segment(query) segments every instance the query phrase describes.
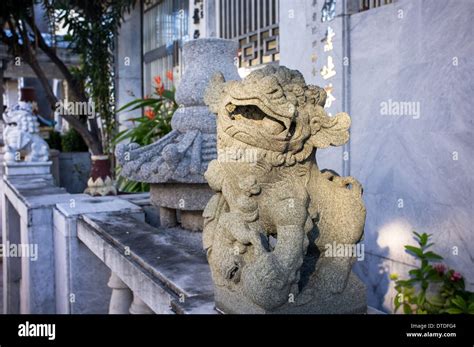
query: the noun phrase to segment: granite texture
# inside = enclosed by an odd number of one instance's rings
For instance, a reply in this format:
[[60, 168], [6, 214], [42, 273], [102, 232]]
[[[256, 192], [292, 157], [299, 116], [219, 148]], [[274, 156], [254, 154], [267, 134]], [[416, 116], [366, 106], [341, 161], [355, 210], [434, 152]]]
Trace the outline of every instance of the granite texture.
[[[199, 39], [186, 42], [183, 49], [184, 61], [186, 68], [176, 92], [176, 99], [179, 107], [173, 115], [171, 123], [173, 130], [151, 145], [140, 147], [136, 144], [122, 144], [116, 147], [117, 162], [122, 166], [121, 175], [135, 181], [151, 183], [152, 201], [153, 205], [160, 209], [160, 225], [173, 228], [178, 222], [177, 211], [202, 211], [212, 193], [207, 185], [204, 175], [210, 161], [216, 158], [216, 127], [215, 118], [204, 103], [204, 90], [215, 72], [220, 71], [230, 80], [240, 79], [233, 61], [237, 53], [237, 42], [220, 39]], [[193, 230], [202, 230], [202, 218], [191, 216], [183, 219], [184, 225]]]
[[[342, 29], [343, 31], [342, 17], [343, 1], [336, 1], [336, 17], [332, 21], [321, 23], [321, 11], [326, 1], [319, 1], [313, 7], [313, 0], [304, 0], [300, 1], [280, 1], [280, 64], [299, 71], [303, 74], [307, 83], [324, 87], [332, 85], [332, 93], [335, 98], [330, 107], [325, 108], [329, 115], [333, 115], [339, 112], [349, 112], [353, 122], [357, 122], [348, 105], [343, 106], [343, 55], [342, 50], [343, 40]], [[343, 162], [344, 146], [327, 148], [318, 150], [316, 155], [318, 165], [321, 169], [328, 168], [345, 175], [351, 174], [343, 171]], [[336, 75], [326, 80], [321, 75], [321, 69], [326, 65], [329, 55], [333, 59]], [[336, 33], [332, 39], [333, 51], [324, 51], [324, 41], [329, 27]], [[316, 13], [316, 18], [312, 17]]]
[[210, 163], [205, 175], [210, 187], [216, 192], [204, 210], [203, 246], [206, 250], [215, 286], [217, 308], [226, 313], [359, 313], [366, 312], [365, 287], [351, 272], [355, 254], [330, 252], [331, 245], [355, 247], [362, 237], [366, 213], [362, 198], [362, 186], [352, 177], [341, 177], [333, 171], [320, 171], [315, 160], [315, 153], [318, 148], [343, 145], [349, 138], [350, 117], [344, 112], [329, 118], [323, 107], [326, 101], [326, 92], [320, 87], [307, 85], [300, 72], [283, 67], [268, 66], [253, 72], [243, 80], [226, 82], [223, 74], [216, 74], [206, 92], [205, 100], [217, 117], [218, 158]]
[[151, 183], [205, 183], [203, 176], [209, 162], [216, 157], [215, 119], [204, 104], [203, 97], [204, 90], [213, 74], [218, 71], [223, 72], [227, 79], [234, 80], [239, 79], [233, 60], [237, 52], [237, 43], [233, 41], [220, 39], [199, 39], [186, 42], [183, 51], [186, 69], [176, 92], [176, 101], [180, 106], [173, 116], [172, 121], [172, 131], [151, 145], [140, 147], [136, 144], [122, 144], [117, 146], [116, 153], [117, 159], [122, 168], [121, 175], [132, 180]]
[[166, 184], [152, 184], [150, 190], [150, 199], [153, 205], [163, 207], [185, 211], [202, 211], [213, 194], [208, 185], [206, 184], [194, 184], [172, 183], [168, 183]]

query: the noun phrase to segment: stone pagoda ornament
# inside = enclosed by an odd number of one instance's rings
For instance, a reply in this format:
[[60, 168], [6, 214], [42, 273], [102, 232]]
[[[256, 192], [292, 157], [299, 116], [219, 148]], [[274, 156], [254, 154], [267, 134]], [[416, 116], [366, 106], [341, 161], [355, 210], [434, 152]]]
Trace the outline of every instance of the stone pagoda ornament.
[[228, 81], [240, 79], [234, 61], [239, 46], [235, 41], [211, 38], [188, 41], [184, 45], [183, 50], [185, 70], [176, 92], [176, 101], [180, 106], [173, 115], [171, 123], [173, 130], [153, 144], [142, 147], [134, 143], [119, 145], [116, 150], [117, 159], [122, 168], [121, 175], [132, 180], [150, 183], [151, 202], [160, 209], [160, 222], [163, 227], [174, 227], [177, 223], [177, 210], [180, 210], [181, 225], [185, 228], [193, 230], [202, 230], [202, 211], [213, 193], [203, 176], [210, 161], [216, 158], [216, 124], [215, 117], [204, 103], [204, 92], [212, 76], [220, 70]]
[[[210, 162], [205, 177], [215, 193], [207, 205], [204, 214], [203, 245], [206, 251], [215, 287], [215, 300], [217, 309], [226, 313], [366, 313], [365, 285], [350, 271], [355, 259], [353, 251], [363, 235], [366, 212], [362, 198], [362, 186], [352, 177], [341, 177], [332, 171], [319, 171], [314, 154], [318, 148], [343, 145], [349, 138], [350, 116], [343, 112], [331, 117], [325, 113], [326, 92], [322, 88], [306, 84], [301, 72], [282, 67], [267, 66], [254, 72], [241, 81], [229, 81], [221, 74], [215, 75], [206, 92], [205, 100], [211, 111], [217, 115], [218, 158]], [[333, 246], [344, 251], [334, 252]]]

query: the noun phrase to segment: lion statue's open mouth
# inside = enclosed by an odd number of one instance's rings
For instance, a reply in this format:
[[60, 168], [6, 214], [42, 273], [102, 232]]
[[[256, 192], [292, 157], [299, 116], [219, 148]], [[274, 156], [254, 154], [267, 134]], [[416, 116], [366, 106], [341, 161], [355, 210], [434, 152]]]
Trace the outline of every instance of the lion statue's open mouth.
[[326, 99], [326, 92], [321, 87], [306, 85], [303, 77], [299, 72], [282, 67], [268, 66], [260, 70], [255, 71], [242, 81], [233, 81], [225, 82], [223, 76], [215, 75], [205, 96], [206, 102], [214, 113], [218, 114], [217, 126], [219, 140], [224, 147], [244, 145], [271, 152], [273, 156], [284, 153], [289, 163], [296, 161], [300, 162], [310, 156], [316, 146], [320, 148], [332, 145], [341, 145], [348, 140], [348, 129], [350, 125], [350, 119], [347, 114], [342, 113], [330, 118], [323, 109]]
[[273, 117], [267, 113], [263, 112], [258, 106], [252, 105], [243, 105], [241, 106], [230, 103], [226, 106], [226, 110], [229, 112], [228, 116], [232, 121], [236, 121], [240, 124], [233, 126], [237, 128], [240, 126], [248, 127], [252, 129], [259, 128], [263, 128], [266, 133], [282, 138], [286, 138], [288, 134], [288, 126], [283, 121], [278, 119], [274, 115]]

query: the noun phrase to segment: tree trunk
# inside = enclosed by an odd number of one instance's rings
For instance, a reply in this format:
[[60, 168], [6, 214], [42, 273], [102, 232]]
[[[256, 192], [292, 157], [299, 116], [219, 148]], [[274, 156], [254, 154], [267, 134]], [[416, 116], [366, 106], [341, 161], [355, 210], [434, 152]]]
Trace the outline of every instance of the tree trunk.
[[[99, 141], [96, 140], [88, 130], [86, 124], [84, 123], [73, 115], [65, 114], [61, 114], [61, 117], [65, 119], [81, 136], [90, 150], [92, 154], [97, 155], [102, 154], [102, 149]], [[32, 58], [28, 63], [35, 73], [40, 81], [46, 93], [46, 96], [53, 112], [56, 109], [58, 100], [57, 100], [47, 79], [36, 58]]]
[[[28, 24], [35, 35], [39, 47], [50, 59], [56, 66], [66, 80], [71, 91], [73, 101], [88, 102], [88, 99], [80, 83], [76, 80], [62, 60], [58, 57], [56, 53], [44, 40], [39, 30], [34, 22], [34, 18], [28, 17], [27, 20]], [[87, 119], [91, 130], [88, 129], [86, 123], [82, 122], [77, 118], [71, 115], [66, 114], [61, 115], [82, 137], [92, 153], [95, 155], [99, 155], [103, 153], [102, 143], [100, 139], [100, 132], [99, 132], [96, 119]], [[54, 104], [51, 104], [53, 111], [56, 107], [56, 102], [57, 102], [46, 78], [41, 79], [36, 71], [35, 72], [37, 75], [48, 94], [51, 94], [55, 99]], [[37, 64], [40, 71], [41, 69], [38, 63]], [[47, 86], [43, 85], [46, 81]]]

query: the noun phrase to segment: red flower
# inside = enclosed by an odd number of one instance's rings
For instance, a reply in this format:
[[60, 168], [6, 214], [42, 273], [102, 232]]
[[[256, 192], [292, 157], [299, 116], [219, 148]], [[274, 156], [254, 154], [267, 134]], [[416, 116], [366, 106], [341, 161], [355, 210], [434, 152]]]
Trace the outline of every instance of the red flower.
[[451, 276], [450, 279], [453, 282], [457, 282], [462, 279], [462, 275], [459, 273], [455, 271], [454, 271]]
[[144, 113], [146, 117], [150, 120], [153, 120], [155, 117], [155, 112], [151, 109], [146, 109]]
[[438, 263], [439, 264], [435, 264], [433, 267], [438, 274], [440, 275], [444, 274], [444, 273], [446, 270], [446, 265], [442, 264], [443, 263]]
[[165, 89], [163, 84], [155, 88], [156, 93], [161, 96], [163, 95]]
[[166, 75], [168, 79], [168, 80], [173, 81], [173, 74], [172, 70], [168, 70], [170, 71], [167, 71]]
[[155, 82], [158, 87], [162, 85], [162, 81], [160, 76], [155, 76], [154, 79]]

